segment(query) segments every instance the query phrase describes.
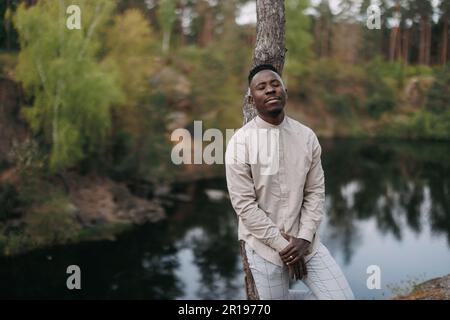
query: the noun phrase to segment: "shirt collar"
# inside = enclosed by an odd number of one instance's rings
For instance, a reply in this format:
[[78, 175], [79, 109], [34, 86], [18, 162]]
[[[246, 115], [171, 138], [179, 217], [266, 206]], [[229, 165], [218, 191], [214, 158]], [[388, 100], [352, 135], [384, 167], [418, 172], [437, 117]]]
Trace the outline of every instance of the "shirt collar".
[[258, 115], [255, 118], [255, 123], [256, 123], [258, 127], [263, 128], [268, 128], [266, 129], [273, 128], [280, 129], [285, 126], [286, 126], [288, 116], [285, 114], [282, 122], [278, 125], [271, 124], [264, 120]]

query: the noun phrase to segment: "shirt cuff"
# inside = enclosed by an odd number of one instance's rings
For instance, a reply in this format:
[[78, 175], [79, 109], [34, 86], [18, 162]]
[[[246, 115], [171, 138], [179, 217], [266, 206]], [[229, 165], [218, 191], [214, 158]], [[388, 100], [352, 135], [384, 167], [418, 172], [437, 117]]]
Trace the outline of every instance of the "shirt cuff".
[[315, 232], [313, 230], [305, 228], [300, 228], [299, 234], [298, 237], [299, 238], [309, 241], [311, 243], [315, 234]]
[[281, 234], [279, 237], [275, 238], [276, 239], [272, 242], [271, 247], [275, 249], [278, 252], [282, 251], [285, 248], [289, 245], [289, 243]]

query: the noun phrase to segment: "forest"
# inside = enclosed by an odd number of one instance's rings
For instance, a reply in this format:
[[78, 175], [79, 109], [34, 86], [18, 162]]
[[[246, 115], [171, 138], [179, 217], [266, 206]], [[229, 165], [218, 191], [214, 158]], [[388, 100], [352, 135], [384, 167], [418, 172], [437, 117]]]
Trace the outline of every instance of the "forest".
[[[255, 38], [254, 1], [238, 0], [219, 1], [215, 0], [72, 0], [1, 0], [0, 9], [0, 250], [8, 254], [52, 244], [106, 237], [128, 227], [127, 221], [139, 223], [157, 220], [164, 215], [162, 207], [151, 198], [164, 193], [169, 183], [207, 176], [206, 171], [220, 171], [224, 169], [174, 165], [170, 160], [171, 148], [170, 134], [179, 127], [192, 131], [194, 121], [202, 119], [204, 128], [233, 129], [242, 126], [242, 101], [247, 88], [246, 77], [250, 67]], [[283, 77], [289, 90], [287, 114], [313, 128], [321, 138], [375, 138], [417, 141], [450, 141], [450, 100], [449, 34], [450, 0], [362, 0], [285, 0], [287, 57]], [[81, 30], [71, 30], [66, 27], [66, 7], [74, 4], [81, 8]], [[375, 3], [380, 13], [380, 29], [367, 28], [368, 8]]]

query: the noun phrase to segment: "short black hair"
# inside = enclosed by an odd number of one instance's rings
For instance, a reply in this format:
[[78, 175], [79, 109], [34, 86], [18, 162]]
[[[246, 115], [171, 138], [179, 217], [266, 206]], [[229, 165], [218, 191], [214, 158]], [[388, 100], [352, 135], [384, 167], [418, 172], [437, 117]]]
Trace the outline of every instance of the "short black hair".
[[271, 64], [259, 64], [261, 65], [257, 65], [250, 70], [248, 77], [248, 84], [250, 85], [251, 82], [254, 76], [259, 72], [265, 70], [270, 70], [280, 75], [277, 69]]

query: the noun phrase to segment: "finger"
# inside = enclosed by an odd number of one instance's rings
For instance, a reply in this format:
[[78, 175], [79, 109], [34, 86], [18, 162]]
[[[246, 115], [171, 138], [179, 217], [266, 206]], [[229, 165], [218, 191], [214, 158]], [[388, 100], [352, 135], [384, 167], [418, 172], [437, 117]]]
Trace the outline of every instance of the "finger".
[[289, 272], [289, 276], [291, 280], [292, 279], [294, 275], [293, 273], [293, 269], [290, 267], [288, 267]]
[[292, 266], [293, 270], [293, 278], [292, 278], [295, 282], [298, 278], [298, 270], [296, 265], [294, 265]]
[[301, 266], [299, 263], [296, 263], [297, 279], [297, 280], [301, 280], [302, 279], [302, 275]]
[[289, 264], [296, 264], [300, 261], [300, 257], [296, 256], [298, 257], [295, 257], [289, 261]]
[[298, 256], [298, 253], [295, 247], [290, 248], [286, 253], [281, 254], [282, 258], [284, 257], [286, 259], [290, 256]]
[[299, 256], [295, 256], [289, 255], [288, 257], [283, 260], [284, 259], [282, 259], [287, 265], [291, 265], [297, 262], [298, 260], [299, 262]]
[[290, 245], [287, 245], [284, 249], [279, 252], [280, 255], [284, 255], [291, 250], [292, 250], [293, 246], [294, 248], [293, 244], [288, 244]]
[[281, 255], [281, 257], [286, 259], [291, 256], [298, 256], [298, 254], [295, 248], [291, 248], [290, 250], [285, 253]]

